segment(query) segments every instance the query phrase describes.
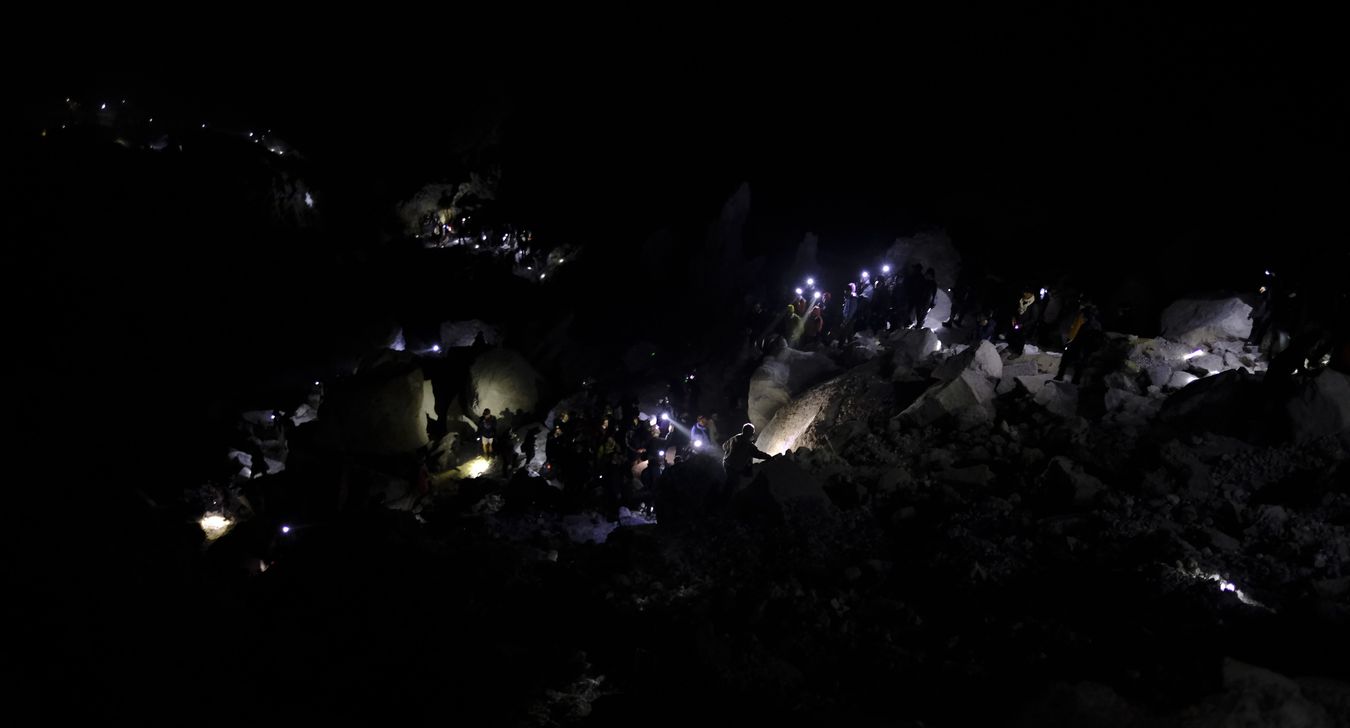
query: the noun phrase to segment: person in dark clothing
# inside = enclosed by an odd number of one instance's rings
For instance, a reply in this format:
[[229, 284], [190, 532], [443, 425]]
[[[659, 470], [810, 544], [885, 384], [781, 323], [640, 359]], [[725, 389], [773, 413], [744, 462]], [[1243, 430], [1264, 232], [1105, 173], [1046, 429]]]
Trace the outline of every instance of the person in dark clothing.
[[1104, 340], [1104, 334], [1096, 306], [1086, 302], [1081, 309], [1079, 315], [1070, 332], [1069, 341], [1054, 380], [1062, 381], [1068, 369], [1072, 367], [1075, 371], [1071, 382], [1076, 385], [1080, 382], [1086, 361], [1101, 345]]
[[1270, 328], [1273, 313], [1271, 302], [1273, 294], [1270, 285], [1262, 285], [1258, 290], [1256, 303], [1247, 317], [1253, 322], [1250, 333], [1246, 340], [1248, 344], [1260, 346]]
[[649, 446], [651, 438], [651, 431], [650, 426], [646, 424], [635, 414], [630, 428], [625, 437], [625, 444], [627, 448], [630, 463], [635, 463], [646, 455], [645, 453]]
[[914, 263], [902, 277], [901, 284], [904, 294], [904, 311], [899, 324], [901, 328], [922, 328], [922, 318], [918, 315], [919, 309], [923, 308], [930, 298], [927, 291], [927, 284], [921, 263]]
[[885, 276], [876, 282], [872, 300], [872, 318], [871, 325], [874, 330], [881, 332], [889, 330], [892, 291]]
[[654, 489], [659, 478], [663, 472], [666, 464], [666, 449], [669, 444], [668, 440], [659, 436], [658, 428], [653, 425], [651, 438], [648, 442], [646, 453], [647, 466], [641, 475], [641, 482], [649, 489]]
[[723, 465], [726, 476], [726, 482], [723, 493], [728, 497], [734, 494], [741, 478], [750, 474], [752, 464], [754, 459], [767, 460], [773, 457], [755, 447], [755, 426], [750, 423], [745, 423], [740, 434], [732, 437], [723, 445], [724, 453]]
[[268, 474], [269, 469], [260, 440], [255, 437], [249, 439], [248, 448], [248, 453], [250, 456], [250, 479], [259, 478]]
[[529, 428], [524, 434], [522, 444], [522, 449], [527, 468], [533, 461], [536, 454], [536, 442], [540, 429], [538, 426]]
[[972, 344], [978, 345], [980, 341], [992, 341], [997, 330], [997, 324], [994, 318], [992, 311], [985, 311], [980, 314], [977, 319], [975, 328], [972, 334]]
[[965, 315], [975, 309], [978, 297], [977, 282], [981, 277], [972, 265], [963, 264], [952, 289], [952, 299], [951, 314], [948, 320], [942, 324], [946, 327], [959, 327]]
[[493, 455], [493, 443], [496, 433], [496, 418], [491, 414], [491, 410], [485, 408], [482, 415], [479, 420], [477, 430], [477, 434], [480, 439], [482, 446], [483, 455], [489, 457]]

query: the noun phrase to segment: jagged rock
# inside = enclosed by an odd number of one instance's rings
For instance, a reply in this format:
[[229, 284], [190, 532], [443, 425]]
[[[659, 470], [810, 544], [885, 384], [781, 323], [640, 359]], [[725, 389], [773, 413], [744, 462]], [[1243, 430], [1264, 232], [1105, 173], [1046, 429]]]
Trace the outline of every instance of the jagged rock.
[[804, 352], [785, 347], [780, 352], [766, 357], [750, 378], [747, 409], [751, 423], [761, 429], [768, 425], [778, 410], [808, 387], [838, 372], [839, 368], [826, 354], [815, 352]]
[[1037, 377], [1019, 377], [1017, 382], [1032, 392], [1035, 401], [1053, 414], [1066, 418], [1074, 416], [1077, 412], [1078, 406], [1078, 388], [1074, 385], [1061, 381], [1056, 381], [1044, 374]]
[[1231, 370], [1191, 382], [1168, 397], [1160, 408], [1159, 417], [1166, 422], [1183, 422], [1215, 432], [1241, 434], [1249, 418], [1260, 409], [1256, 403], [1259, 399], [1259, 378], [1240, 370]]
[[1003, 364], [999, 355], [993, 344], [988, 341], [981, 341], [978, 346], [968, 348], [950, 357], [935, 369], [932, 376], [945, 382], [950, 382], [958, 377], [964, 372], [974, 372], [993, 379], [999, 379], [1003, 374]]
[[1251, 321], [1248, 317], [1253, 308], [1237, 297], [1180, 299], [1163, 310], [1161, 320], [1161, 332], [1163, 337], [1189, 345], [1197, 345], [1227, 339], [1244, 339], [1250, 334]]
[[986, 486], [996, 477], [987, 464], [978, 464], [968, 467], [944, 470], [938, 476], [938, 480], [942, 482], [955, 485], [976, 486]]
[[1000, 381], [995, 392], [1000, 395], [1014, 390], [1017, 385], [1016, 377], [1035, 376], [1041, 373], [1034, 358], [1019, 358], [1019, 359], [1002, 363], [1002, 372]]
[[540, 376], [522, 355], [510, 349], [496, 348], [484, 352], [476, 358], [470, 368], [465, 401], [469, 403], [469, 414], [476, 417], [486, 408], [499, 415], [506, 407], [516, 411], [532, 412], [538, 404]]
[[1208, 538], [1210, 545], [1224, 551], [1235, 552], [1240, 548], [1241, 544], [1237, 539], [1213, 527], [1204, 527], [1202, 530]]
[[458, 433], [449, 433], [430, 444], [427, 460], [428, 469], [433, 473], [446, 472], [455, 466], [455, 451], [458, 444]]
[[1223, 692], [1211, 697], [1183, 712], [1181, 725], [1189, 727], [1206, 728], [1213, 726], [1261, 726], [1271, 728], [1330, 728], [1336, 724], [1322, 706], [1306, 697], [1296, 681], [1274, 672], [1226, 657], [1223, 666]]
[[1156, 416], [1162, 405], [1163, 400], [1153, 397], [1140, 395], [1121, 389], [1108, 389], [1104, 397], [1104, 403], [1108, 412], [1117, 413], [1121, 421], [1133, 424], [1142, 424]]
[[901, 423], [916, 426], [925, 426], [953, 416], [964, 416], [967, 420], [980, 421], [992, 421], [994, 414], [993, 400], [994, 388], [989, 379], [978, 373], [967, 371], [951, 381], [931, 387], [916, 401], [896, 416]]
[[1225, 370], [1223, 357], [1212, 354], [1204, 354], [1189, 361], [1189, 365], [1211, 372], [1217, 372]]
[[836, 513], [836, 509], [819, 480], [803, 470], [789, 458], [778, 456], [757, 467], [754, 478], [750, 484], [735, 494], [735, 502], [739, 513], [750, 516], [766, 516], [775, 521], [785, 523], [808, 523], [832, 517]]
[[427, 428], [429, 415], [434, 418], [435, 400], [420, 368], [400, 372], [378, 372], [357, 378], [344, 386], [331, 388], [322, 406], [318, 439], [325, 447], [366, 454], [399, 454], [415, 450], [428, 442]]
[[1294, 441], [1304, 441], [1337, 434], [1343, 442], [1350, 446], [1350, 376], [1331, 369], [1325, 369], [1315, 377], [1301, 384], [1293, 397], [1286, 401], [1284, 407], [1292, 429]]
[[882, 475], [877, 484], [877, 487], [880, 492], [889, 493], [899, 490], [906, 490], [912, 488], [914, 483], [913, 478], [909, 471], [904, 468], [895, 468]]
[[1124, 371], [1115, 371], [1108, 374], [1104, 377], [1104, 383], [1110, 390], [1119, 390], [1135, 394], [1139, 394], [1139, 388], [1135, 377]]
[[1106, 486], [1097, 478], [1084, 472], [1076, 463], [1064, 456], [1055, 456], [1050, 462], [1042, 477], [1054, 498], [1081, 507], [1091, 505], [1100, 494], [1106, 491]]
[[911, 329], [901, 329], [890, 333], [885, 341], [892, 347], [894, 354], [892, 359], [898, 368], [912, 369], [924, 362], [931, 354], [939, 350], [941, 345], [936, 334], [931, 330], [926, 328], [917, 330]]

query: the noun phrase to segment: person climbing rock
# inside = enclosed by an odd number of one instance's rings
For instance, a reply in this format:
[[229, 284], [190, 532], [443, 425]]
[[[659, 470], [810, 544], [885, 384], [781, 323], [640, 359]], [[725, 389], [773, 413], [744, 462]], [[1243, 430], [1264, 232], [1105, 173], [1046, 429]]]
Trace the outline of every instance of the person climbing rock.
[[489, 457], [493, 455], [493, 443], [496, 433], [496, 419], [491, 413], [490, 409], [485, 408], [478, 422], [477, 434], [480, 439], [482, 446], [483, 455]]

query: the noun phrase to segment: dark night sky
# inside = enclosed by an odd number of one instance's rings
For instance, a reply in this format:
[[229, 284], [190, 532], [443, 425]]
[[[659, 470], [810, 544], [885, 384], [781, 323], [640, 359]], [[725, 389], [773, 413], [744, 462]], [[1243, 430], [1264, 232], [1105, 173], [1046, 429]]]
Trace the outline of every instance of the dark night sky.
[[[466, 31], [445, 44], [402, 42], [412, 56], [287, 44], [266, 54], [197, 52], [160, 64], [59, 62], [23, 82], [36, 95], [127, 93], [188, 117], [273, 127], [325, 168], [392, 200], [439, 176], [457, 176], [465, 160], [504, 162], [504, 192], [523, 215], [566, 234], [598, 235], [624, 245], [665, 224], [700, 229], [741, 179], [751, 181], [759, 246], [794, 244], [804, 229], [819, 231], [827, 245], [849, 248], [926, 223], [944, 224], [968, 250], [1028, 247], [1053, 255], [1084, 255], [1083, 242], [1208, 250], [1298, 241], [1306, 248], [1342, 240], [1346, 227], [1335, 210], [1345, 195], [1346, 87], [1330, 19], [1225, 8], [1219, 13], [1102, 5], [1024, 11], [998, 10], [919, 19], [858, 18], [845, 33], [754, 35], [714, 45], [695, 33], [659, 39], [642, 32], [555, 33], [541, 43], [506, 29], [465, 44]], [[500, 145], [485, 152], [481, 145], [495, 131]], [[595, 226], [598, 215], [616, 224]]]

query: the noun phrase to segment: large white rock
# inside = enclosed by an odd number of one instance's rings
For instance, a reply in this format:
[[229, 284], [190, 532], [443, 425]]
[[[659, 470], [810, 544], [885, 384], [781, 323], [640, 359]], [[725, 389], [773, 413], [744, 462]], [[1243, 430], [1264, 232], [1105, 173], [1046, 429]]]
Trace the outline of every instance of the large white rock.
[[790, 401], [793, 396], [803, 391], [808, 387], [838, 372], [840, 368], [827, 356], [818, 352], [803, 352], [785, 346], [780, 352], [766, 357], [751, 376], [747, 401], [747, 408], [750, 422], [761, 429], [769, 423], [779, 409]]
[[895, 417], [903, 424], [925, 426], [952, 416], [978, 420], [992, 420], [994, 415], [994, 385], [988, 378], [979, 373], [967, 371], [951, 381], [933, 386]]
[[994, 379], [1000, 379], [1003, 374], [1003, 363], [997, 350], [990, 341], [981, 341], [978, 346], [970, 347], [947, 359], [935, 369], [932, 376], [946, 382], [952, 381], [965, 372], [973, 372]]
[[1212, 299], [1193, 298], [1178, 300], [1164, 309], [1161, 319], [1162, 337], [1189, 345], [1198, 345], [1228, 339], [1244, 339], [1250, 334], [1251, 320], [1247, 318], [1253, 309], [1236, 296]]
[[890, 408], [894, 393], [893, 384], [879, 377], [880, 363], [870, 362], [854, 368], [839, 376], [810, 388], [779, 409], [769, 423], [759, 431], [758, 447], [771, 454], [778, 454], [801, 447], [818, 448], [822, 441], [847, 437], [845, 425], [851, 422], [865, 430], [867, 422]]
[[1350, 376], [1332, 369], [1325, 369], [1313, 379], [1302, 384], [1294, 396], [1285, 403], [1285, 410], [1290, 420], [1295, 440], [1301, 441], [1339, 434], [1341, 439], [1350, 445]]
[[427, 416], [435, 411], [435, 399], [419, 367], [407, 371], [384, 374], [376, 372], [329, 391], [323, 403], [319, 421], [319, 439], [326, 447], [359, 453], [384, 455], [409, 452], [427, 444]]
[[930, 355], [939, 350], [941, 345], [936, 334], [932, 330], [926, 328], [918, 330], [904, 329], [892, 332], [887, 337], [887, 342], [892, 348], [894, 352], [894, 362], [897, 367], [912, 369], [925, 361]]
[[[1072, 417], [1077, 413], [1078, 405], [1078, 388], [1074, 385], [1061, 381], [1056, 381], [1048, 377], [1042, 380], [1038, 377], [1026, 377], [1019, 380], [1041, 380], [1040, 385], [1033, 390], [1034, 400], [1052, 413], [1062, 417]], [[1036, 385], [1026, 382], [1029, 388]]]
[[469, 414], [478, 415], [486, 408], [498, 414], [508, 407], [512, 410], [530, 412], [534, 410], [538, 402], [540, 376], [521, 354], [505, 348], [496, 348], [484, 352], [476, 358], [470, 368], [466, 400], [469, 404]]

